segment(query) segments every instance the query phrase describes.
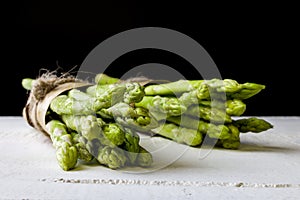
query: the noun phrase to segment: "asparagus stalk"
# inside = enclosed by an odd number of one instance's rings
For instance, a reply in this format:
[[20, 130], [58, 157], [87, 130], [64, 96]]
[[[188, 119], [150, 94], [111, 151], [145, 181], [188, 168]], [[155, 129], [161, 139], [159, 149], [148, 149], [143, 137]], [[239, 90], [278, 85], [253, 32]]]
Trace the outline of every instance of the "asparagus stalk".
[[204, 80], [179, 80], [177, 81], [176, 81], [168, 83], [156, 85], [150, 85], [145, 87], [145, 94], [151, 96], [161, 95], [162, 96], [166, 96], [184, 93], [187, 92], [189, 92], [199, 87], [203, 81]]
[[98, 73], [95, 77], [95, 83], [99, 85], [114, 84], [119, 82], [120, 80], [117, 78], [111, 77], [105, 74], [101, 73], [99, 75]]
[[226, 112], [216, 108], [212, 108], [205, 106], [191, 105], [193, 106], [188, 107], [187, 111], [184, 114], [192, 117], [206, 120], [211, 122], [218, 123], [228, 123], [232, 122], [231, 116], [226, 113]]
[[125, 139], [125, 134], [119, 126], [118, 124], [114, 123], [110, 123], [106, 124], [102, 127], [105, 137], [115, 145], [117, 146], [122, 145]]
[[56, 157], [58, 162], [60, 166], [63, 170], [67, 171], [74, 168], [75, 167], [77, 163], [78, 155], [77, 149], [72, 141], [72, 136], [67, 131], [67, 129], [66, 125], [61, 122], [57, 120], [52, 120], [46, 124], [46, 127], [49, 133], [50, 133], [50, 137], [56, 150]]
[[212, 102], [210, 101], [201, 101], [200, 100], [199, 105], [195, 104], [188, 107], [184, 115], [188, 115], [196, 118], [200, 118], [211, 122], [218, 123], [231, 123], [232, 121], [231, 116], [239, 116], [243, 114], [245, 112], [246, 108], [246, 104], [242, 102], [243, 101], [236, 99], [232, 99], [234, 100], [226, 100], [225, 105], [220, 101], [221, 102], [216, 102], [213, 107], [211, 107]]
[[[68, 115], [76, 114], [77, 115], [87, 115], [96, 113], [97, 111], [103, 107], [106, 107], [105, 103], [101, 102], [94, 98], [90, 98], [86, 100], [80, 101], [77, 100], [66, 95], [59, 95], [52, 100], [50, 105], [50, 109], [59, 115], [67, 114]], [[75, 97], [78, 98], [80, 97]]]
[[130, 83], [125, 83], [126, 88], [124, 96], [124, 102], [129, 104], [134, 103], [140, 102], [143, 98], [145, 95], [144, 89], [139, 83], [133, 82], [132, 83], [128, 82]]
[[164, 84], [146, 86], [145, 91], [146, 95], [160, 95], [165, 96], [165, 95], [169, 96], [170, 95], [179, 94], [183, 93], [190, 92], [196, 89], [201, 93], [207, 92], [208, 89], [211, 88], [215, 89], [218, 92], [229, 92], [233, 93], [241, 89], [241, 85], [236, 81], [231, 79], [226, 79], [222, 80], [218, 79], [214, 78], [216, 79], [206, 80], [181, 80]]
[[266, 121], [265, 120], [254, 117], [249, 117], [251, 118], [246, 118], [235, 120], [233, 123], [239, 130], [242, 133], [251, 132], [255, 133], [259, 133], [267, 130], [273, 128], [273, 125]]
[[265, 86], [260, 84], [250, 83], [239, 84], [234, 80], [228, 79], [224, 79], [224, 81], [217, 79], [210, 79], [212, 80], [207, 80], [203, 82], [198, 88], [189, 92], [183, 93], [179, 98], [182, 104], [187, 107], [193, 104], [199, 104], [202, 100], [220, 99], [220, 101], [225, 101], [225, 99], [233, 100], [242, 100], [247, 99], [255, 95], [265, 88]]
[[217, 146], [220, 146], [227, 149], [238, 149], [240, 145], [240, 132], [238, 128], [232, 124], [227, 125], [227, 126], [229, 129], [230, 137], [225, 139], [219, 139], [217, 143]]
[[209, 98], [209, 95], [208, 90], [203, 92], [202, 94], [201, 92], [202, 96], [199, 100], [197, 93], [198, 95], [198, 90], [192, 90], [194, 91], [187, 92], [182, 94], [178, 99], [181, 104], [182, 105], [186, 107], [187, 108], [192, 105], [198, 105], [204, 98], [205, 100]]
[[[132, 130], [128, 128], [125, 128], [125, 139], [124, 143], [122, 147], [125, 151], [126, 154], [128, 158], [129, 163], [127, 164], [131, 165], [135, 164], [140, 150], [140, 146], [139, 143], [140, 139], [138, 135]], [[137, 163], [139, 163], [138, 161]]]
[[94, 113], [101, 109], [101, 108], [106, 107], [107, 107], [107, 101], [102, 101], [99, 99], [93, 97], [84, 92], [81, 91], [77, 89], [71, 89], [68, 93], [68, 97], [72, 99], [75, 99], [73, 100], [78, 102], [76, 103], [83, 105], [80, 107], [84, 107], [90, 110]]
[[136, 107], [142, 107], [147, 109], [151, 111], [156, 111], [164, 113], [168, 116], [178, 116], [182, 114], [186, 111], [187, 108], [182, 104], [181, 103], [177, 98], [173, 97], [163, 97], [156, 95], [158, 96], [145, 96], [140, 102], [136, 103], [135, 104]]
[[246, 104], [241, 101], [242, 100], [237, 99], [234, 99], [226, 101], [226, 112], [228, 115], [235, 116], [240, 116], [245, 112], [246, 108]]
[[107, 89], [108, 91], [109, 86], [107, 85], [94, 85], [87, 87], [87, 88], [85, 92], [87, 94], [93, 97], [96, 97], [97, 93], [99, 94], [104, 93]]
[[198, 98], [200, 98], [201, 94], [205, 91], [209, 90], [210, 96], [217, 95], [218, 97], [219, 93], [225, 93], [228, 98], [231, 99], [239, 99], [241, 100], [249, 98], [255, 95], [265, 88], [265, 86], [260, 84], [252, 83], [248, 83], [240, 84], [236, 81], [231, 79], [226, 79], [222, 80], [218, 79], [210, 79], [212, 80], [207, 80], [202, 83], [198, 89]]
[[78, 134], [79, 133], [73, 132], [71, 133], [73, 140], [73, 144], [74, 142], [76, 149], [77, 147], [78, 154], [78, 158], [86, 162], [92, 161], [93, 159], [93, 155], [87, 150], [86, 146], [87, 140], [83, 137]]
[[246, 109], [246, 105], [242, 100], [236, 99], [230, 99], [225, 102], [223, 101], [214, 101], [214, 104], [212, 104], [212, 101], [205, 100], [199, 101], [199, 106], [214, 107], [217, 109], [221, 109], [221, 110], [225, 109], [226, 110], [226, 114], [230, 116], [240, 116], [244, 113]]
[[117, 147], [103, 146], [105, 147], [100, 147], [98, 153], [97, 157], [96, 157], [100, 164], [105, 165], [112, 169], [115, 169], [123, 167], [125, 164], [127, 159], [124, 153], [124, 151]]
[[136, 162], [137, 162], [139, 166], [144, 167], [149, 167], [151, 166], [153, 162], [153, 158], [151, 154], [147, 150], [140, 146], [139, 153], [137, 157]]
[[261, 91], [261, 90], [265, 89], [265, 86], [260, 84], [252, 83], [243, 83], [245, 84], [241, 84], [239, 90], [238, 90], [235, 92], [228, 92], [228, 98], [235, 99], [239, 99], [244, 100], [242, 99], [247, 99], [255, 95]]
[[101, 101], [107, 102], [108, 101], [110, 102], [108, 106], [108, 107], [113, 105], [119, 102], [124, 102], [129, 104], [141, 101], [145, 94], [144, 89], [139, 83], [135, 82], [128, 82], [124, 83], [105, 85], [97, 85], [91, 86], [87, 88], [86, 93], [91, 96], [95, 97]]
[[86, 93], [78, 89], [72, 89], [68, 91], [68, 95], [69, 97], [79, 101], [90, 101], [91, 99], [96, 100]]
[[165, 123], [163, 124], [162, 124], [158, 127], [152, 130], [153, 133], [158, 134], [165, 137], [170, 139], [176, 142], [186, 144], [190, 146], [195, 146], [199, 145], [202, 141], [202, 135], [198, 130], [181, 127], [178, 126], [172, 123]]
[[147, 110], [143, 108], [134, 108], [129, 105], [125, 103], [118, 103], [113, 106], [107, 109], [102, 109], [97, 113], [103, 117], [113, 119], [122, 126], [127, 127], [129, 127], [135, 130], [143, 132], [146, 132], [157, 126], [157, 122], [154, 118], [150, 116]]
[[96, 98], [100, 101], [102, 102], [106, 102], [106, 104], [105, 108], [107, 108], [119, 102], [122, 102], [123, 100], [126, 89], [126, 88], [125, 84], [111, 84], [107, 85], [96, 85], [88, 87], [86, 91], [87, 94]]
[[181, 117], [171, 117], [167, 118], [167, 121], [170, 122], [174, 123], [179, 126], [182, 127], [187, 127], [185, 128], [196, 130], [203, 134], [207, 134], [210, 138], [222, 139], [226, 139], [230, 137], [230, 131], [226, 125], [221, 125], [223, 124], [218, 125], [201, 120], [192, 118], [187, 116], [183, 116]]
[[30, 78], [24, 78], [22, 81], [22, 87], [27, 90], [31, 90], [35, 82], [35, 80]]

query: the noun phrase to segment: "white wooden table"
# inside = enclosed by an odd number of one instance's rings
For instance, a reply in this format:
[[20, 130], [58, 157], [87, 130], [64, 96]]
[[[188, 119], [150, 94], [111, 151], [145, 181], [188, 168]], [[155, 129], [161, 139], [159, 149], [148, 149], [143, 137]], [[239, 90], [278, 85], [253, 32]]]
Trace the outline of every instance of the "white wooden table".
[[158, 169], [163, 160], [170, 158], [170, 163], [166, 163], [164, 168], [146, 173], [142, 171], [116, 171], [95, 164], [85, 165], [81, 164], [74, 170], [66, 172], [60, 169], [56, 161], [54, 148], [48, 138], [28, 126], [21, 117], [0, 117], [0, 199], [128, 199], [255, 199], [300, 199], [300, 117], [263, 117], [273, 124], [275, 128], [259, 134], [248, 133], [241, 136], [241, 146], [239, 150], [228, 150], [215, 148], [211, 151], [202, 151], [198, 148], [184, 147], [184, 152], [175, 162], [171, 162], [177, 150], [182, 150], [182, 145], [170, 143], [163, 138], [155, 138], [151, 140], [144, 138], [144, 144], [154, 146], [158, 144], [169, 143], [168, 148], [164, 151], [155, 154], [155, 161]]

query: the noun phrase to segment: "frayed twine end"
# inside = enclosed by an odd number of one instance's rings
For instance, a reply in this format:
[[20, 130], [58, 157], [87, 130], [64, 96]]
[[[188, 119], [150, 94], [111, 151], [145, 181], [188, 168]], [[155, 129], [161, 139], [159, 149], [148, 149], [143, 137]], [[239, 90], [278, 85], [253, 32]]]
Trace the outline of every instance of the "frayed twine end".
[[72, 82], [79, 81], [72, 75], [68, 73], [64, 73], [59, 76], [58, 77], [57, 72], [56, 70], [51, 72], [48, 71], [44, 73], [38, 78], [35, 81], [32, 87], [32, 88], [31, 92], [34, 98], [38, 101], [42, 100], [49, 92], [55, 88], [60, 85], [68, 82]]

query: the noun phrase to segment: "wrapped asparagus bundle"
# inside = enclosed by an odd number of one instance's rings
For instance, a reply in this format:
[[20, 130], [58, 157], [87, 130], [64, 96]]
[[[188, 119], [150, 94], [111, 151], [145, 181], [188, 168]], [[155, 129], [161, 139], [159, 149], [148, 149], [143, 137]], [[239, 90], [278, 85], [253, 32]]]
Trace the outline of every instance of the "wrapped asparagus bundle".
[[88, 162], [95, 160], [100, 164], [112, 169], [117, 169], [130, 166], [150, 167], [153, 161], [151, 153], [141, 146], [138, 133], [142, 132], [151, 135], [160, 136], [189, 146], [200, 147], [205, 136], [216, 141], [217, 146], [228, 149], [237, 149], [240, 144], [240, 133], [252, 132], [257, 133], [265, 131], [273, 127], [270, 123], [262, 119], [252, 117], [239, 119], [232, 118], [242, 116], [246, 109], [245, 100], [259, 93], [265, 86], [260, 84], [250, 83], [241, 84], [234, 80], [228, 79], [221, 80], [217, 79], [207, 80], [181, 80], [165, 83], [156, 82], [152, 80], [141, 78], [122, 80], [102, 74], [96, 75], [95, 82], [91, 83], [76, 79], [72, 76], [59, 77], [49, 72], [36, 79], [24, 79], [22, 84], [25, 89], [30, 90], [28, 101], [23, 111], [23, 115], [29, 125], [49, 136], [56, 150], [57, 161], [63, 170], [69, 170], [75, 168], [78, 160]]

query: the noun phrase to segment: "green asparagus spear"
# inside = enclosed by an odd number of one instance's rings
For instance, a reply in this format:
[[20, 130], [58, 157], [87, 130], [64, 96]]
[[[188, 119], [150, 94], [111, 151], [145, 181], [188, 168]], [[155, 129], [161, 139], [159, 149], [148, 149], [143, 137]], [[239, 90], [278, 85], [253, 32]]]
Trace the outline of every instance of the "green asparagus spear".
[[136, 103], [141, 101], [145, 95], [144, 89], [139, 83], [133, 82], [132, 83], [128, 82], [130, 83], [125, 83], [126, 89], [125, 94], [124, 92], [124, 97], [123, 101], [126, 103], [130, 104], [132, 103]]
[[87, 88], [85, 92], [87, 94], [93, 97], [96, 97], [97, 93], [100, 95], [101, 93], [105, 93], [106, 89], [107, 91], [109, 87], [108, 85], [94, 85], [87, 87]]
[[82, 90], [76, 89], [72, 89], [68, 91], [68, 97], [72, 98], [79, 101], [90, 101], [90, 100], [92, 97], [84, 92], [80, 91]]
[[73, 132], [71, 133], [73, 140], [73, 144], [74, 142], [76, 149], [77, 147], [78, 154], [78, 158], [86, 162], [93, 160], [93, 155], [87, 150], [86, 146], [87, 140], [83, 137], [78, 134], [79, 133]]
[[186, 144], [190, 146], [196, 146], [202, 143], [202, 135], [198, 130], [185, 128], [184, 127], [180, 127], [172, 123], [165, 123], [163, 124], [162, 124], [158, 127], [152, 130], [153, 133], [163, 136], [172, 140], [176, 142]]
[[128, 157], [129, 165], [131, 165], [135, 164], [137, 156], [138, 156], [140, 150], [140, 146], [139, 143], [140, 139], [137, 133], [135, 133], [132, 129], [128, 128], [124, 128], [125, 136], [125, 141], [122, 147], [124, 149], [127, 156]]
[[261, 90], [265, 89], [265, 86], [260, 84], [252, 83], [243, 83], [245, 84], [241, 84], [239, 90], [235, 92], [228, 92], [227, 97], [233, 99], [239, 99], [244, 100], [242, 99], [247, 99], [255, 95], [261, 91]]
[[102, 108], [107, 106], [107, 103], [99, 100], [99, 99], [93, 97], [84, 92], [81, 91], [77, 89], [72, 89], [68, 92], [68, 96], [73, 99], [77, 101], [88, 109], [94, 112], [94, 113]]
[[137, 123], [138, 124], [142, 126], [147, 126], [151, 124], [152, 126], [156, 124], [156, 121], [153, 119], [151, 117], [147, 109], [141, 108], [134, 108], [136, 115], [135, 120]]
[[181, 103], [177, 98], [173, 97], [163, 97], [156, 95], [158, 96], [146, 96], [139, 102], [134, 105], [137, 107], [142, 107], [152, 111], [156, 111], [164, 113], [168, 116], [178, 116], [185, 112], [187, 108], [182, 104]]
[[[204, 81], [196, 90], [196, 95], [199, 101], [200, 100], [207, 99], [211, 99], [211, 97], [215, 97], [214, 98], [218, 97], [218, 92], [213, 89], [208, 83], [208, 81]], [[211, 81], [215, 80], [213, 79], [211, 80], [209, 81]], [[223, 94], [224, 97], [224, 93], [219, 93], [222, 94]], [[223, 99], [225, 98], [220, 98]]]
[[[201, 100], [202, 100], [204, 99], [199, 99], [197, 93], [198, 95], [198, 90], [192, 90], [194, 91], [187, 92], [182, 94], [178, 99], [181, 105], [185, 106], [187, 108], [190, 106], [195, 104], [198, 105]], [[202, 93], [203, 98], [205, 99], [209, 98], [209, 93], [205, 92], [207, 93]]]
[[217, 79], [213, 79], [211, 80], [205, 81], [209, 88], [212, 88], [218, 92], [225, 92], [228, 98], [231, 99], [239, 99], [241, 100], [249, 98], [255, 95], [265, 88], [265, 86], [260, 84], [252, 83], [248, 83], [240, 84], [234, 80], [230, 79], [219, 80]]
[[116, 103], [120, 102], [124, 102], [129, 104], [141, 101], [145, 94], [144, 89], [139, 83], [135, 82], [127, 82], [125, 83], [114, 84], [108, 85], [97, 85], [91, 86], [87, 88], [86, 93], [90, 95], [95, 97], [101, 101], [111, 101], [111, 102], [108, 107], [113, 105]]
[[204, 80], [181, 80], [177, 81], [163, 84], [153, 85], [149, 85], [145, 87], [145, 94], [150, 96], [154, 96], [158, 95], [162, 96], [166, 96], [184, 93], [187, 92], [189, 92], [199, 87], [203, 81]]
[[90, 141], [94, 139], [100, 139], [102, 142], [105, 141], [105, 137], [104, 137], [102, 129], [98, 122], [96, 117], [92, 115], [86, 115], [88, 116], [82, 115], [83, 116], [69, 115], [61, 115], [62, 119], [67, 126], [68, 127], [83, 136], [86, 140]]
[[207, 106], [203, 106], [193, 105], [189, 107], [188, 108], [184, 114], [184, 115], [188, 115], [192, 117], [199, 118], [212, 122], [219, 123], [230, 123], [232, 120], [230, 116], [226, 112], [221, 110], [222, 109], [213, 108], [213, 109]]
[[119, 82], [120, 80], [117, 78], [111, 77], [105, 74], [101, 73], [99, 75], [98, 73], [95, 77], [95, 83], [99, 85], [114, 84]]
[[46, 127], [49, 133], [50, 133], [50, 137], [56, 150], [56, 157], [59, 164], [62, 169], [66, 171], [72, 169], [76, 166], [78, 157], [78, 153], [77, 150], [72, 141], [72, 136], [67, 132], [67, 128], [66, 125], [61, 122], [57, 120], [52, 120], [46, 124]]
[[120, 124], [121, 126], [131, 128], [137, 131], [142, 132], [148, 132], [152, 129], [156, 127], [157, 127], [158, 124], [156, 120], [152, 118], [150, 121], [150, 123], [146, 125], [142, 125], [138, 123], [136, 119], [132, 118], [128, 118], [116, 117], [115, 119], [116, 123]]
[[230, 137], [226, 139], [219, 139], [217, 143], [217, 146], [220, 146], [227, 149], [238, 149], [240, 145], [240, 135], [239, 137], [240, 132], [239, 129], [232, 124], [230, 124], [226, 126], [229, 128], [230, 132]]
[[214, 78], [216, 79], [206, 80], [204, 81], [202, 85], [205, 85], [209, 87], [207, 88], [211, 88], [217, 91], [218, 92], [224, 92], [229, 93], [227, 92], [233, 93], [239, 90], [240, 89], [240, 85], [237, 81], [230, 79], [226, 79], [222, 80], [218, 79]]
[[115, 145], [117, 146], [122, 144], [123, 143], [125, 139], [125, 135], [121, 128], [120, 128], [118, 124], [114, 123], [110, 123], [106, 124], [102, 127], [105, 137]]
[[154, 85], [150, 85], [145, 87], [145, 91], [146, 95], [157, 95], [166, 96], [191, 92], [195, 90], [199, 90], [197, 92], [198, 99], [206, 99], [210, 97], [209, 93], [213, 91], [213, 90], [210, 91], [211, 87], [212, 88], [218, 92], [233, 92], [237, 90], [238, 90], [238, 84], [236, 81], [229, 79], [224, 79], [224, 81], [217, 79], [212, 79], [210, 80], [181, 80], [164, 84]]
[[77, 150], [76, 147], [69, 145], [71, 144], [66, 143], [62, 143], [60, 147], [56, 149], [56, 157], [61, 168], [66, 171], [70, 170], [74, 168], [75, 168], [77, 162], [78, 156]]
[[136, 112], [135, 112], [134, 108], [127, 104], [122, 102], [120, 102], [106, 109], [105, 108], [100, 110], [100, 111], [96, 113], [98, 114], [104, 118], [111, 119], [118, 117], [124, 117], [133, 118], [137, 116]]
[[225, 125], [220, 124], [220, 125], [215, 124], [201, 120], [189, 117], [190, 116], [183, 116], [181, 117], [171, 117], [167, 118], [167, 121], [170, 122], [174, 123], [181, 127], [185, 127], [189, 129], [197, 130], [201, 133], [203, 134], [207, 134], [210, 138], [225, 139], [229, 138], [230, 136], [228, 127]]
[[24, 78], [22, 81], [22, 87], [27, 90], [31, 90], [35, 82], [35, 80], [30, 78]]
[[86, 91], [87, 94], [96, 98], [101, 102], [105, 103], [106, 107], [105, 105], [104, 108], [107, 108], [119, 102], [122, 102], [124, 98], [124, 95], [126, 91], [126, 85], [124, 84], [110, 84], [108, 85], [96, 85], [88, 87]]
[[242, 133], [250, 132], [257, 133], [265, 131], [269, 129], [273, 128], [273, 125], [266, 121], [265, 120], [254, 117], [249, 117], [251, 118], [246, 118], [235, 120], [233, 123], [239, 130]]
[[101, 109], [98, 113], [100, 116], [108, 118], [115, 119], [116, 122], [125, 127], [130, 127], [138, 131], [145, 132], [146, 132], [157, 126], [157, 121], [152, 117], [151, 117], [149, 112], [143, 108], [134, 108], [127, 104], [120, 102], [122, 103], [118, 103], [111, 107], [106, 109]]
[[234, 99], [226, 101], [226, 112], [228, 115], [235, 116], [240, 116], [245, 112], [246, 108], [246, 104], [241, 101], [242, 100], [237, 99]]
[[230, 100], [225, 101], [227, 102], [221, 101], [215, 101], [213, 105], [212, 102], [212, 101], [205, 100], [199, 101], [199, 105], [201, 106], [212, 107], [212, 106], [216, 108], [217, 109], [222, 109], [220, 110], [226, 109], [226, 114], [230, 116], [240, 116], [244, 113], [246, 109], [246, 105], [242, 100], [236, 99], [232, 99]]
[[96, 99], [92, 98], [86, 100], [80, 101], [77, 100], [66, 95], [59, 95], [52, 100], [50, 105], [50, 109], [59, 115], [67, 114], [68, 115], [76, 114], [77, 115], [84, 115], [94, 114], [100, 109], [104, 106], [104, 104]]
[[151, 166], [153, 162], [153, 158], [150, 152], [147, 151], [147, 150], [140, 146], [140, 148], [136, 161], [137, 164], [142, 167], [149, 167]]
[[97, 159], [98, 160], [100, 164], [105, 165], [112, 169], [115, 169], [120, 168], [124, 166], [126, 162], [126, 157], [123, 150], [117, 147], [103, 146], [101, 147], [100, 147], [98, 152]]
[[[226, 98], [230, 100], [233, 99], [241, 100], [249, 98], [255, 95], [265, 88], [265, 86], [260, 84], [250, 83], [238, 84], [235, 80], [227, 79], [222, 80], [216, 79], [209, 80], [203, 81], [201, 85], [196, 89], [189, 92], [183, 93], [179, 98], [180, 102], [187, 107], [193, 104], [198, 104], [204, 100], [219, 99], [224, 102]], [[241, 114], [236, 114], [239, 115]]]

